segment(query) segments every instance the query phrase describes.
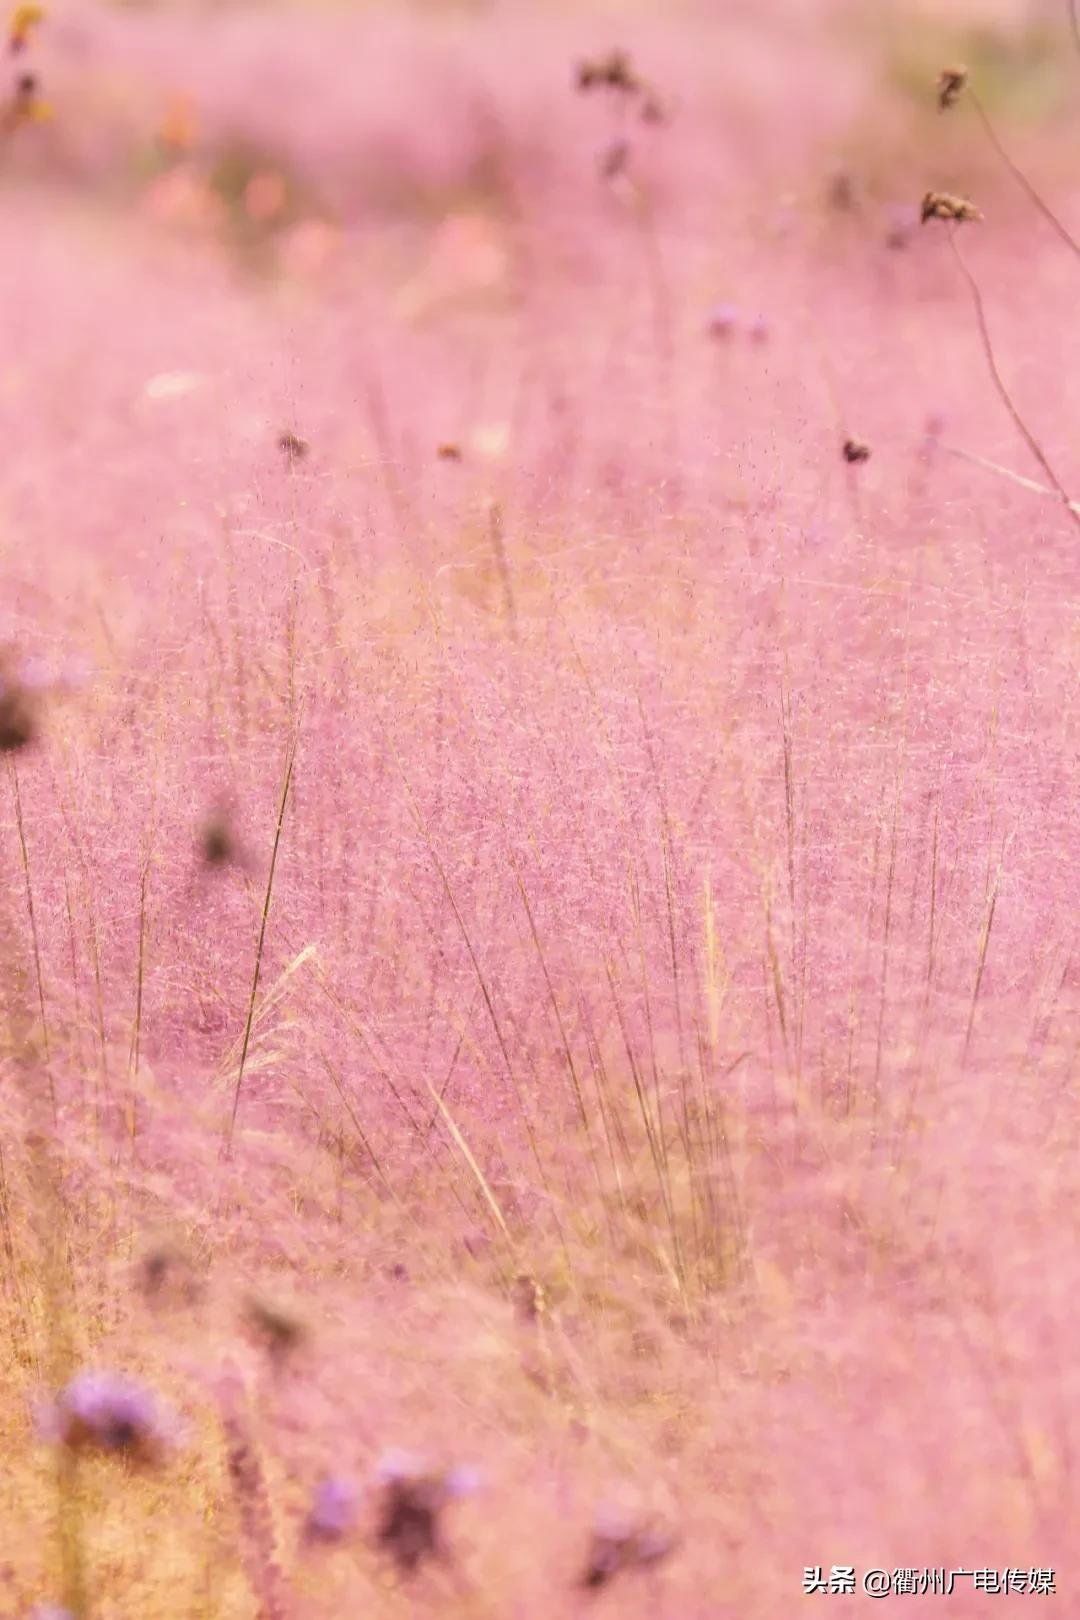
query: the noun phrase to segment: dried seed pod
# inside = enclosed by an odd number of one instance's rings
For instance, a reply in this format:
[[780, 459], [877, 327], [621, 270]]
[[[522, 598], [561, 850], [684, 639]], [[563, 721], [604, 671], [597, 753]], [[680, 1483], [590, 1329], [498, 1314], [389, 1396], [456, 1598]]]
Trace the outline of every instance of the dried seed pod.
[[954, 66], [943, 70], [939, 75], [937, 83], [939, 109], [944, 110], [951, 108], [959, 98], [968, 83], [968, 69], [962, 66]]
[[384, 1457], [378, 1468], [377, 1479], [381, 1487], [375, 1535], [376, 1542], [393, 1560], [402, 1575], [411, 1575], [428, 1559], [445, 1562], [448, 1556], [442, 1537], [441, 1517], [444, 1509], [454, 1499], [469, 1493], [475, 1488], [476, 1480], [471, 1471], [460, 1469], [440, 1470], [407, 1453], [393, 1452]]
[[278, 440], [278, 447], [290, 462], [294, 463], [304, 459], [309, 454], [310, 448], [309, 442], [291, 431], [285, 431], [280, 434]]
[[155, 1303], [169, 1299], [187, 1304], [195, 1303], [201, 1291], [201, 1285], [187, 1256], [172, 1242], [161, 1242], [144, 1252], [138, 1264], [135, 1276], [136, 1285], [145, 1300]]
[[605, 57], [580, 63], [576, 75], [576, 84], [579, 91], [586, 92], [596, 87], [607, 88], [620, 93], [629, 95], [639, 93], [643, 88], [633, 69], [628, 54], [615, 48]]
[[921, 222], [925, 223], [931, 219], [956, 222], [977, 221], [982, 219], [982, 214], [970, 201], [949, 193], [934, 191], [928, 191], [923, 198], [920, 211]]
[[14, 650], [4, 647], [0, 652], [0, 753], [21, 751], [35, 741], [38, 735], [40, 698], [38, 690], [27, 682], [26, 676], [20, 669]]
[[230, 821], [223, 811], [214, 813], [204, 824], [200, 838], [200, 847], [202, 858], [207, 865], [218, 866], [227, 864], [236, 858], [236, 845]]
[[302, 1344], [306, 1337], [306, 1329], [299, 1319], [285, 1311], [255, 1296], [250, 1296], [246, 1302], [244, 1309], [244, 1319], [250, 1331], [261, 1341], [272, 1361], [279, 1365]]
[[205, 867], [219, 869], [230, 865], [251, 872], [253, 862], [238, 833], [231, 804], [223, 799], [206, 816], [199, 831], [197, 846], [199, 857]]

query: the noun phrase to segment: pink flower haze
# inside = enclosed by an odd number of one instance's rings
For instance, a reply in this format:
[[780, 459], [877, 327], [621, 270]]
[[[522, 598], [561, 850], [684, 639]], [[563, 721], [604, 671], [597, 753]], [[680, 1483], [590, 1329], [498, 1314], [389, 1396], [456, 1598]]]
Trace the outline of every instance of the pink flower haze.
[[[950, 1616], [995, 1613], [989, 1571], [1063, 1616], [1079, 1612], [1069, 1560], [1080, 1496], [1078, 1014], [1080, 449], [1079, 214], [1080, 47], [1066, 7], [1029, 0], [760, 0], [757, 5], [484, 3], [117, 6], [80, 0], [9, 18], [0, 121], [0, 856], [0, 1612], [114, 1620], [456, 1617], [779, 1620], [855, 1572], [845, 1613], [878, 1613], [866, 1573], [884, 1569], [899, 1602], [908, 1570], [955, 1572]], [[982, 219], [919, 218], [928, 191], [972, 201]], [[963, 61], [970, 89], [940, 111], [937, 74]]]

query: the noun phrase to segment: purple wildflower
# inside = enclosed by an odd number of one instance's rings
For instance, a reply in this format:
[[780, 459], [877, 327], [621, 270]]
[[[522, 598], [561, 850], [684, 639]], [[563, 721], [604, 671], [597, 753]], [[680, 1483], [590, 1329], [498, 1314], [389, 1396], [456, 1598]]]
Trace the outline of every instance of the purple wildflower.
[[332, 1476], [323, 1480], [316, 1489], [304, 1528], [305, 1540], [322, 1542], [336, 1542], [342, 1540], [354, 1527], [356, 1521], [359, 1495], [356, 1485], [350, 1480], [341, 1476]]
[[149, 1390], [133, 1380], [114, 1373], [85, 1371], [73, 1378], [45, 1414], [41, 1425], [44, 1435], [73, 1451], [92, 1451], [125, 1456], [141, 1464], [157, 1461], [176, 1436], [172, 1416]]

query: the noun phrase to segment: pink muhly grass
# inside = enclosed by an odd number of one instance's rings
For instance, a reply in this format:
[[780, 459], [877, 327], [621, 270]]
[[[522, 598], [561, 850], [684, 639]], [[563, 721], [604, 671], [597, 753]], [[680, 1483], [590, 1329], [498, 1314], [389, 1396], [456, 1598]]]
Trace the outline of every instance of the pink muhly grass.
[[[895, 35], [868, 36], [834, 0], [634, 13], [616, 46], [586, 9], [476, 8], [451, 18], [397, 8], [103, 8], [72, 0], [15, 53], [55, 111], [5, 141], [0, 614], [0, 840], [10, 880], [0, 904], [0, 1449], [13, 1463], [0, 1504], [0, 1609], [52, 1591], [72, 1614], [266, 1615], [583, 1612], [770, 1620], [791, 1610], [802, 1564], [1065, 1563], [1075, 1516], [1077, 930], [1074, 434], [1079, 402], [1069, 261], [1009, 212], [1009, 182], [988, 164], [971, 180], [913, 127]], [[146, 1393], [182, 1382], [193, 1424], [174, 1467], [140, 1469]], [[82, 1368], [141, 1368], [148, 1383], [79, 1383], [48, 1448], [25, 1445], [26, 1389], [70, 1391]], [[473, 1457], [499, 1484], [472, 1508], [442, 1458]], [[590, 1522], [614, 1476], [646, 1507]], [[1026, 74], [1021, 36], [987, 21], [1009, 73]], [[1035, 122], [1025, 137], [1040, 163], [1068, 144]], [[387, 1434], [418, 1447], [370, 1477]], [[1037, 466], [1007, 467], [1014, 429]]]

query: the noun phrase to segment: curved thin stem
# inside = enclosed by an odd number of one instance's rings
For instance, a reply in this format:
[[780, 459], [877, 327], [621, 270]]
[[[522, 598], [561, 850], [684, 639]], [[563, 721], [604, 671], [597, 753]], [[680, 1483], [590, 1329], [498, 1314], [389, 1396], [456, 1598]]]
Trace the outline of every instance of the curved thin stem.
[[[1035, 206], [1063, 241], [1076, 256], [1080, 258], [1080, 243], [1075, 239], [1013, 159], [998, 137], [991, 121], [975, 92], [969, 88], [968, 94], [986, 134], [998, 155]], [[1077, 0], [1071, 0], [1073, 22], [1077, 32], [1077, 42], [1080, 49], [1080, 23], [1077, 19]]]
[[986, 319], [983, 301], [978, 285], [959, 248], [956, 227], [949, 228], [949, 242], [958, 265], [970, 290], [983, 349], [994, 386], [1014, 423], [1063, 504], [1072, 522], [1080, 531], [1080, 515], [1038, 442], [1020, 414], [998, 369]]

